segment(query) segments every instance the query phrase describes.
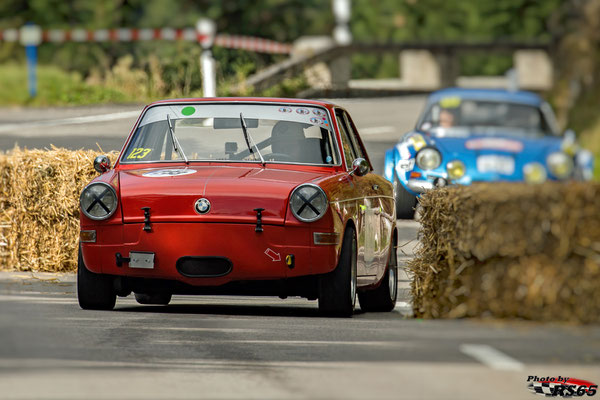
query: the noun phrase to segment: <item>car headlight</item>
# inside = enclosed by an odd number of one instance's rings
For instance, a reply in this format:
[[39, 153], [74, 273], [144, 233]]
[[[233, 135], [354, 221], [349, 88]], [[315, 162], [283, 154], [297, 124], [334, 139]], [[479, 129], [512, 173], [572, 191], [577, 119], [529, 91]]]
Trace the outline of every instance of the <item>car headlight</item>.
[[448, 177], [453, 180], [462, 178], [465, 175], [466, 171], [466, 167], [464, 163], [462, 161], [458, 160], [454, 160], [447, 163], [446, 166]]
[[416, 163], [419, 168], [426, 170], [431, 170], [436, 168], [440, 166], [442, 159], [440, 152], [436, 149], [431, 147], [427, 147], [422, 149], [417, 153], [416, 158]]
[[85, 187], [80, 196], [80, 204], [81, 210], [85, 216], [93, 220], [104, 220], [113, 215], [117, 208], [118, 201], [115, 189], [109, 184], [102, 182], [96, 182]]
[[549, 155], [546, 160], [547, 165], [550, 172], [553, 176], [559, 179], [564, 179], [569, 177], [573, 171], [573, 162], [572, 158], [565, 153], [561, 152], [554, 152]]
[[525, 165], [523, 169], [524, 177], [526, 182], [531, 183], [541, 183], [545, 181], [547, 177], [546, 169], [543, 165], [537, 162], [533, 162]]
[[290, 197], [290, 205], [293, 215], [299, 220], [303, 222], [312, 222], [321, 218], [327, 210], [328, 206], [328, 200], [326, 195], [322, 189], [318, 186], [313, 184], [302, 184], [294, 189]]

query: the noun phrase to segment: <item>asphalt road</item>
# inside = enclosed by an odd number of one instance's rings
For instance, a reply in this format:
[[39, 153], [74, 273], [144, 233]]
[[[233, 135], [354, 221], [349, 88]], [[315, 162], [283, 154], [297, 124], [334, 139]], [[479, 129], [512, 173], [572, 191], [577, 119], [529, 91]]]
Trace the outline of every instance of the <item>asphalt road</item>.
[[[526, 383], [528, 376], [568, 376], [600, 383], [600, 328], [487, 320], [427, 321], [410, 318], [409, 276], [400, 276], [400, 298], [394, 313], [358, 313], [351, 319], [320, 318], [316, 303], [304, 300], [242, 297], [176, 297], [168, 307], [140, 306], [133, 298], [119, 299], [114, 312], [83, 311], [77, 306], [73, 275], [0, 273], [0, 399], [103, 399], [126, 398], [142, 399], [241, 398], [270, 399], [365, 399], [376, 398], [403, 399], [532, 399]], [[54, 144], [71, 148], [96, 148], [96, 142], [106, 151], [120, 148], [140, 109], [140, 105], [38, 110], [0, 109], [0, 149], [11, 149], [17, 141], [22, 147], [41, 148]], [[401, 134], [412, 127], [425, 98], [413, 97], [335, 101], [348, 108], [359, 128], [377, 172], [381, 172], [384, 150], [396, 142]], [[414, 252], [418, 227], [415, 221], [399, 222], [402, 248], [399, 264], [404, 265]]]

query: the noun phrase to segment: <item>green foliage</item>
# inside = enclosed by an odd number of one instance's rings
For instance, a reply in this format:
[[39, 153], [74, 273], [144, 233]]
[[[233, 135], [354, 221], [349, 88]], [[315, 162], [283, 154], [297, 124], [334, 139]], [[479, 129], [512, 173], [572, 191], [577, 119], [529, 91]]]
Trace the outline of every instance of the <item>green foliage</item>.
[[28, 97], [26, 68], [22, 65], [16, 64], [6, 64], [0, 66], [0, 105], [11, 105], [15, 104], [39, 106], [56, 105], [74, 105], [104, 103], [135, 102], [142, 100], [114, 88], [109, 88], [97, 85], [91, 85], [84, 82], [77, 72], [67, 73], [54, 66], [40, 66], [38, 70], [38, 95], [33, 101]]

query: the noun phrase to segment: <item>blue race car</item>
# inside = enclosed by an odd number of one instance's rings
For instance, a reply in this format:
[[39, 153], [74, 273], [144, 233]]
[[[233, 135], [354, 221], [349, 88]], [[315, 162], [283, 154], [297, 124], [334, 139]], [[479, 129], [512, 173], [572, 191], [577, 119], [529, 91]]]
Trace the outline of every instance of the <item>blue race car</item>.
[[579, 148], [576, 143], [574, 131], [566, 131], [563, 135], [559, 131], [551, 107], [537, 95], [531, 92], [517, 91], [449, 88], [431, 94], [414, 130], [408, 133], [392, 148], [385, 153], [384, 177], [395, 185], [397, 218], [413, 218], [416, 198], [427, 190], [452, 184], [468, 185], [475, 182], [508, 181], [522, 181], [536, 183], [548, 180], [591, 179], [593, 168], [593, 158], [590, 152]]

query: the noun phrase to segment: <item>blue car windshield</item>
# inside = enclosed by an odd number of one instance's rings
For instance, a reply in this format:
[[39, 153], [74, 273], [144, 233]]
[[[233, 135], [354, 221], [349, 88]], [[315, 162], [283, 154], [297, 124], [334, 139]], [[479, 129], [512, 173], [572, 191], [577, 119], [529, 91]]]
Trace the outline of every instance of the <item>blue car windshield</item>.
[[444, 99], [430, 106], [425, 115], [419, 127], [422, 130], [428, 131], [437, 136], [468, 136], [475, 133], [485, 135], [492, 135], [501, 134], [522, 137], [538, 137], [555, 134], [551, 125], [540, 108], [526, 104], [495, 101], [467, 100], [456, 97]]

